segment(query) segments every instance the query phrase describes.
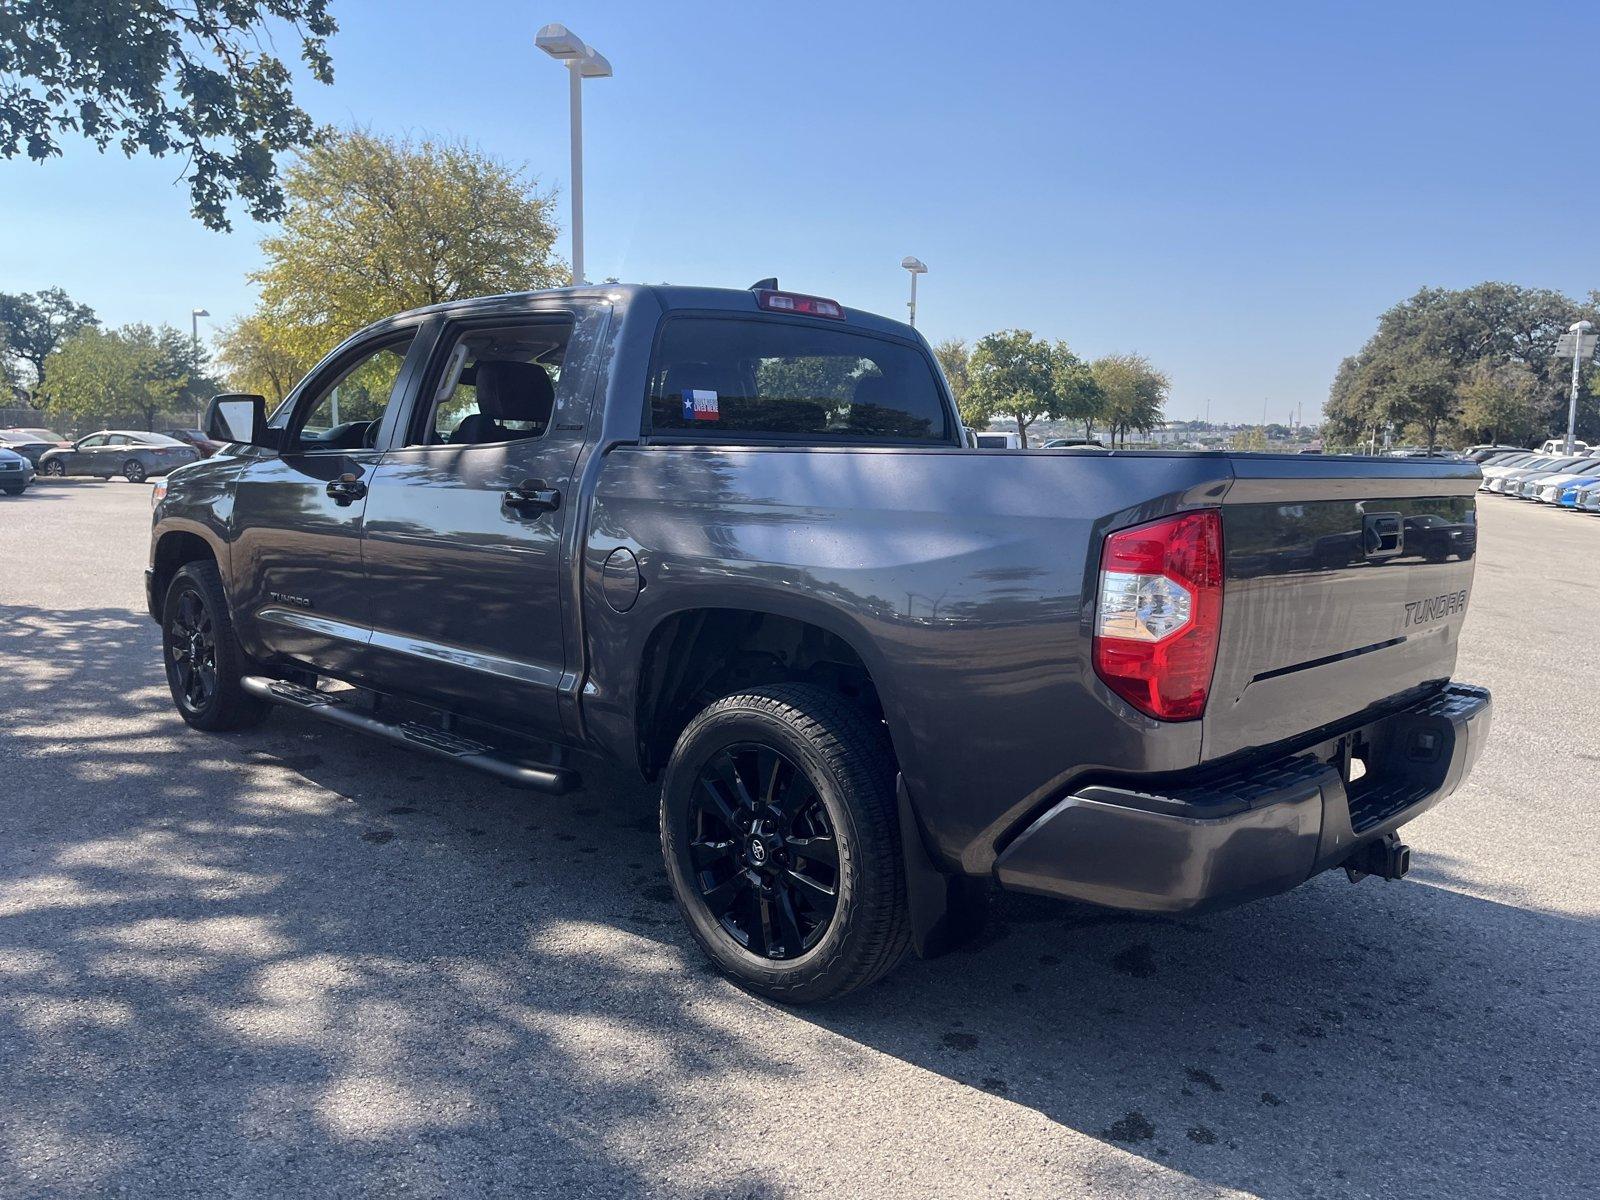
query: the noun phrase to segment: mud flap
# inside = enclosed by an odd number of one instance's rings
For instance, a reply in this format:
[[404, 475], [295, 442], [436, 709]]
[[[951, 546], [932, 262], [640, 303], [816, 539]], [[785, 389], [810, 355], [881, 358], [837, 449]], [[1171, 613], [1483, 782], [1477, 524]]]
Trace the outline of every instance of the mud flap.
[[990, 888], [989, 880], [948, 873], [940, 868], [928, 852], [902, 777], [897, 775], [897, 804], [914, 950], [920, 958], [934, 958], [956, 949], [980, 932], [987, 919]]

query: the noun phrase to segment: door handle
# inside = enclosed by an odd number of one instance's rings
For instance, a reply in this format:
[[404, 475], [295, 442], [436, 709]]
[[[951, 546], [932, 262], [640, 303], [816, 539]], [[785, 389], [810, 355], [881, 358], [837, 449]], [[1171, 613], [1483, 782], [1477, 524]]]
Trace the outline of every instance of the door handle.
[[326, 489], [327, 494], [342, 508], [367, 495], [367, 486], [357, 475], [346, 473], [328, 483]]
[[528, 479], [503, 493], [503, 504], [520, 515], [529, 516], [559, 509], [561, 498], [559, 491], [546, 485], [544, 480]]

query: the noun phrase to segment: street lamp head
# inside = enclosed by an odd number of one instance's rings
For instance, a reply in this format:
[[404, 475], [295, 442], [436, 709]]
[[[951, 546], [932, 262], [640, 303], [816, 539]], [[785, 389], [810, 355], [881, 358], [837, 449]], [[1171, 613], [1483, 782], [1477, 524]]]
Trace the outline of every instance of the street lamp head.
[[928, 270], [927, 266], [920, 260], [912, 256], [905, 256], [900, 263], [901, 267], [914, 274], [926, 273]]
[[611, 77], [613, 73], [611, 65], [605, 57], [592, 49], [586, 47], [587, 53], [577, 61], [576, 68], [582, 78], [594, 78]]
[[582, 57], [589, 48], [561, 23], [550, 23], [541, 28], [535, 37], [536, 45], [552, 57], [563, 60]]
[[1593, 324], [1587, 320], [1580, 320], [1569, 327], [1569, 332], [1578, 333], [1585, 333], [1593, 330]]
[[196, 308], [192, 310], [191, 316], [196, 317], [209, 317], [210, 315], [207, 309], [201, 308]]
[[552, 23], [541, 28], [535, 38], [536, 46], [554, 58], [565, 62], [583, 78], [609, 77], [614, 73], [608, 60], [584, 42], [563, 25]]

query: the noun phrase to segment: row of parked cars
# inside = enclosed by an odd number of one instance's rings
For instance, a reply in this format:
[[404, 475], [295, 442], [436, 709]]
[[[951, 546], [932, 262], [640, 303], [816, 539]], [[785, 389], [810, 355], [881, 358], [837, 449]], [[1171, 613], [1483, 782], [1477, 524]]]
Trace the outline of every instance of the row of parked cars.
[[213, 454], [223, 446], [198, 430], [170, 430], [163, 433], [133, 430], [100, 430], [72, 441], [47, 428], [0, 428], [0, 490], [9, 495], [20, 495], [40, 476], [85, 475], [108, 479], [120, 474], [136, 484]]
[[1538, 451], [1500, 447], [1480, 448], [1472, 454], [1480, 463], [1484, 478], [1478, 490], [1578, 511], [1600, 513], [1600, 448], [1589, 448], [1579, 441], [1572, 454], [1567, 454], [1548, 443]]

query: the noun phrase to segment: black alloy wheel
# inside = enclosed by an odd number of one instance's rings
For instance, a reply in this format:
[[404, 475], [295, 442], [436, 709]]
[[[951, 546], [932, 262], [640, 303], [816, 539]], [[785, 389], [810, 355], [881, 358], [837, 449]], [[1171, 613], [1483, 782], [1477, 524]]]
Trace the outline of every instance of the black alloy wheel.
[[187, 589], [178, 594], [176, 608], [167, 624], [165, 640], [169, 672], [174, 698], [187, 715], [199, 715], [206, 712], [217, 692], [217, 641], [214, 623], [197, 590]]
[[67, 473], [64, 463], [60, 458], [47, 460], [42, 466], [41, 473], [55, 477], [64, 477]]
[[668, 882], [690, 934], [720, 973], [753, 992], [791, 1004], [833, 999], [872, 982], [896, 966], [910, 947], [910, 922], [896, 802], [894, 754], [881, 717], [826, 685], [797, 681], [758, 685], [708, 704], [681, 731], [663, 776], [659, 828]]
[[147, 472], [144, 466], [139, 460], [131, 458], [123, 464], [122, 473], [131, 483], [139, 484], [145, 481], [147, 477]]
[[839, 857], [837, 840], [825, 806], [804, 772], [777, 748], [754, 743], [737, 743], [716, 753], [698, 771], [690, 809], [690, 852], [698, 896], [726, 935], [747, 952], [773, 960], [794, 959], [816, 945], [834, 919], [839, 900]]
[[162, 606], [163, 660], [171, 694], [179, 713], [190, 726], [209, 731], [242, 729], [260, 722], [270, 710], [270, 705], [244, 692], [241, 681], [252, 669], [235, 636], [219, 573], [213, 561], [195, 561], [182, 566], [171, 581]]

